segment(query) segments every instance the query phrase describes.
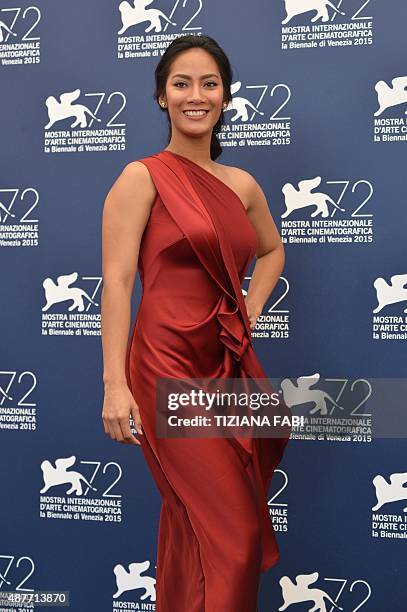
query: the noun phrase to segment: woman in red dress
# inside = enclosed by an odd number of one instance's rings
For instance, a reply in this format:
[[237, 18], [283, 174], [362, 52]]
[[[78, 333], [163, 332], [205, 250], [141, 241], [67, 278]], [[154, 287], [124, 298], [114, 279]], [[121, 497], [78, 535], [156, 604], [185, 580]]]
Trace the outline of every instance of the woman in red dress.
[[[170, 138], [165, 150], [127, 164], [109, 192], [104, 205], [102, 240], [102, 334], [105, 393], [102, 416], [106, 434], [120, 443], [139, 444], [162, 497], [157, 554], [156, 612], [256, 612], [260, 573], [278, 562], [279, 552], [267, 506], [267, 494], [273, 471], [280, 461], [289, 436], [277, 438], [232, 437], [182, 438], [161, 438], [156, 435], [156, 385], [158, 378], [266, 378], [252, 346], [251, 331], [284, 267], [284, 249], [262, 189], [248, 172], [213, 161], [222, 153], [217, 137], [223, 121], [223, 111], [230, 102], [232, 75], [228, 58], [211, 37], [191, 35], [177, 38], [167, 48], [156, 69], [156, 100], [169, 120]], [[137, 267], [142, 285], [142, 297], [129, 343], [130, 300]], [[245, 299], [240, 286], [248, 265], [256, 254], [256, 266]], [[132, 435], [129, 420], [132, 415], [138, 435]]]

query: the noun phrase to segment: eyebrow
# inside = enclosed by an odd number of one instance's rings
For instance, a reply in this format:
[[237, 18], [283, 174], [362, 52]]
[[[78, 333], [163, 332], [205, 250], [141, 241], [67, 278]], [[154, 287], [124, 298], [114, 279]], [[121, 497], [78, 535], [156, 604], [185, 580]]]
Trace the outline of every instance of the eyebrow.
[[[173, 75], [173, 78], [178, 77], [183, 78], [189, 80], [191, 80], [191, 78], [189, 75], [181, 74], [178, 73], [178, 74]], [[220, 77], [216, 74], [214, 73], [210, 73], [205, 75], [204, 74], [201, 78], [201, 79], [205, 79], [211, 77], [215, 77], [219, 78]]]

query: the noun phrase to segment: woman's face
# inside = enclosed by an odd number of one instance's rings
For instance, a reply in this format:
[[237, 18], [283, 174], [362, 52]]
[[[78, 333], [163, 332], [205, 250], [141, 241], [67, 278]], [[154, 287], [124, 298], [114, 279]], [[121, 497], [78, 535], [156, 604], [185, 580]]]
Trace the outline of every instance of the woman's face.
[[[207, 132], [211, 132], [219, 117], [222, 110], [223, 96], [223, 84], [217, 63], [209, 53], [199, 48], [193, 48], [179, 54], [173, 62], [167, 79], [165, 97], [159, 98], [167, 103], [172, 129], [178, 130], [186, 135], [199, 136]], [[205, 111], [197, 113], [188, 113], [188, 111]]]

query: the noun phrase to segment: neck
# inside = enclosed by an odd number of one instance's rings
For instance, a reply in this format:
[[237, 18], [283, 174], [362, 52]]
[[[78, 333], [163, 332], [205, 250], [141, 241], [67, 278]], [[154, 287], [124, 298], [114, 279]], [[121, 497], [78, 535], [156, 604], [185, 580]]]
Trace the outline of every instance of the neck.
[[173, 134], [169, 143], [165, 149], [164, 149], [187, 158], [204, 167], [213, 168], [214, 163], [210, 156], [210, 146], [211, 138], [206, 135], [201, 138], [193, 139], [189, 137], [184, 137], [180, 134]]

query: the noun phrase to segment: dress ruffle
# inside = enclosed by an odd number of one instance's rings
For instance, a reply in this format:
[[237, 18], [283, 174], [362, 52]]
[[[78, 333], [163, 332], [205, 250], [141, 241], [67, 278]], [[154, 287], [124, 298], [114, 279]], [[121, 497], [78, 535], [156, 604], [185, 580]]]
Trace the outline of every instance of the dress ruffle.
[[219, 338], [224, 345], [232, 352], [232, 355], [236, 361], [240, 362], [250, 344], [250, 340], [247, 334], [246, 328], [241, 318], [238, 301], [227, 294], [223, 294], [220, 300], [217, 314], [217, 318], [221, 326], [221, 330], [219, 334]]

